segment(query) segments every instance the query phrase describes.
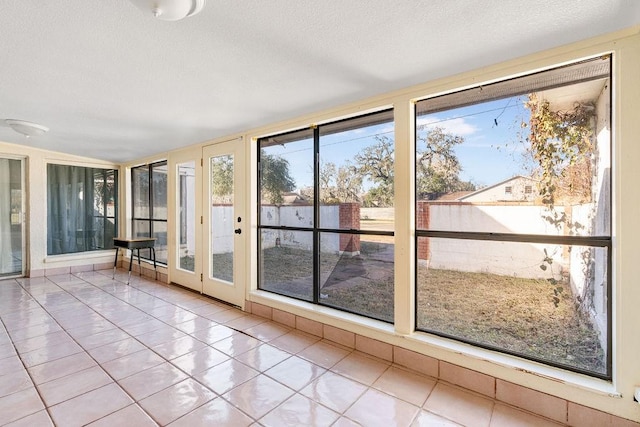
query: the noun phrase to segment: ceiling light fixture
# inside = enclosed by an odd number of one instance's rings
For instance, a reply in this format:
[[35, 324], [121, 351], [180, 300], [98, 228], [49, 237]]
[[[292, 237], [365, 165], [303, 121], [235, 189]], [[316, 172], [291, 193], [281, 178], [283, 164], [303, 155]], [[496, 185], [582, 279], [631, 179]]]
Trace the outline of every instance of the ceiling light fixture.
[[199, 13], [203, 8], [205, 4], [205, 0], [129, 0], [137, 7], [146, 12], [150, 12], [158, 19], [169, 21], [176, 21]]
[[40, 136], [49, 131], [49, 128], [38, 124], [26, 121], [10, 119], [6, 119], [5, 123], [15, 131], [27, 137], [28, 138], [34, 136]]

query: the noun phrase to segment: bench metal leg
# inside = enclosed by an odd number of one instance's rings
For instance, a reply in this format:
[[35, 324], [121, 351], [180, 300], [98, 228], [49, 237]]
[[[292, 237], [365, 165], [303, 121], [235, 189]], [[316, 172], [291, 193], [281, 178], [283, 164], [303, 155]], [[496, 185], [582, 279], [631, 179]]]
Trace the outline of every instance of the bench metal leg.
[[130, 283], [130, 280], [132, 268], [132, 264], [134, 256], [134, 252], [135, 251], [131, 250], [130, 259], [130, 263], [129, 267], [127, 285], [131, 284]]
[[117, 266], [118, 255], [119, 247], [116, 247], [115, 257], [114, 264], [112, 279], [112, 281], [115, 277], [116, 270]]
[[151, 249], [153, 255], [153, 259], [155, 275], [155, 279], [157, 282], [157, 272], [156, 259], [155, 248], [153, 247], [149, 248]]

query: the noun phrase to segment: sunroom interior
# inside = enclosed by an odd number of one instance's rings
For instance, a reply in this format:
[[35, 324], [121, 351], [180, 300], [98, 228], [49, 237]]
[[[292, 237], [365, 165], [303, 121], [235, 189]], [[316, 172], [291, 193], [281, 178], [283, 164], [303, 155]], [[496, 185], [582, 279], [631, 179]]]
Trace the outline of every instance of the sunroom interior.
[[[163, 21], [123, 0], [111, 4], [11, 2], [0, 18], [0, 36], [12, 46], [0, 53], [6, 81], [0, 92], [0, 424], [15, 425], [285, 425], [573, 425], [640, 425], [640, 319], [638, 191], [640, 68], [640, 5], [630, 2], [543, 2], [545, 7], [495, 1], [483, 6], [454, 2], [436, 7], [426, 2], [391, 6], [385, 2], [240, 4], [210, 0], [199, 13], [176, 22]], [[154, 250], [115, 251], [114, 238], [153, 240]], [[12, 120], [35, 122], [37, 132], [26, 136], [12, 127]]]

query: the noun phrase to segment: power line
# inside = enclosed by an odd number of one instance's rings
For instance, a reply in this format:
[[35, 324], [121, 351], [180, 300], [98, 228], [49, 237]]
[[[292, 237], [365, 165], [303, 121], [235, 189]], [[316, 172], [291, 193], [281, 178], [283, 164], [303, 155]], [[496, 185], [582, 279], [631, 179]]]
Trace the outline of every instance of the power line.
[[496, 111], [503, 111], [496, 119], [500, 117], [504, 111], [508, 108], [518, 108], [518, 105], [514, 105], [510, 106], [507, 103], [507, 106], [472, 113], [468, 114], [451, 117], [444, 119], [417, 126], [418, 129], [422, 130], [429, 126], [440, 123], [443, 123], [448, 121], [467, 117], [476, 116]]
[[[416, 130], [422, 130], [433, 125], [467, 117], [477, 116], [497, 111], [501, 113], [494, 119], [494, 123], [508, 109], [518, 108], [518, 105], [509, 105], [514, 98], [510, 98], [508, 103], [503, 107], [494, 108], [468, 114], [458, 115], [416, 126]], [[366, 139], [373, 138], [384, 135], [393, 134], [393, 130], [385, 132], [380, 132], [370, 135], [341, 140], [334, 142], [321, 144], [320, 147], [324, 147]], [[307, 148], [302, 148], [297, 150], [289, 151], [282, 154], [284, 155], [313, 150], [312, 146]]]

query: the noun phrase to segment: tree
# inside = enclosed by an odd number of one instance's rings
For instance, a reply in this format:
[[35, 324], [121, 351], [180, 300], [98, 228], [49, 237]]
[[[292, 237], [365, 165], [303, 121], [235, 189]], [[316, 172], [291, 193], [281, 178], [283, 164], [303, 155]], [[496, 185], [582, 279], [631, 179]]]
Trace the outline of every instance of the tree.
[[319, 178], [320, 198], [320, 202], [325, 203], [334, 203], [338, 201], [335, 192], [334, 178], [336, 174], [336, 165], [332, 162], [324, 163], [326, 162], [321, 162], [320, 165]]
[[363, 178], [357, 173], [357, 168], [347, 161], [344, 165], [339, 167], [337, 173], [335, 181], [337, 190], [336, 193], [338, 199], [342, 202], [359, 202], [360, 196], [362, 189]]
[[458, 159], [454, 152], [454, 147], [463, 143], [465, 138], [446, 132], [441, 127], [435, 127], [428, 130], [425, 136], [418, 137], [417, 145], [416, 172], [417, 177], [416, 184], [416, 190], [419, 198], [428, 198], [458, 191], [470, 191], [475, 190], [475, 185], [470, 182], [461, 181], [459, 177], [462, 168]]
[[357, 202], [360, 200], [359, 195], [362, 189], [362, 176], [358, 173], [357, 168], [347, 160], [344, 165], [337, 167], [333, 162], [321, 163], [320, 168], [320, 203]]
[[288, 160], [276, 155], [268, 154], [263, 150], [260, 151], [260, 183], [261, 197], [272, 204], [280, 205], [283, 201], [283, 193], [295, 190], [295, 182], [290, 173]]
[[211, 183], [212, 203], [231, 203], [233, 200], [233, 156], [219, 156], [211, 159]]
[[359, 153], [355, 157], [356, 166], [355, 170], [359, 176], [369, 178], [375, 185], [365, 196], [365, 205], [383, 207], [393, 206], [394, 192], [394, 144], [392, 140], [386, 136], [375, 136], [376, 143], [365, 148]]
[[[416, 156], [416, 181], [418, 198], [427, 198], [457, 191], [471, 191], [476, 189], [475, 185], [471, 182], [460, 180], [459, 175], [462, 170], [460, 163], [454, 151], [454, 147], [465, 142], [463, 137], [449, 133], [445, 133], [442, 128], [436, 127], [428, 130], [424, 136], [418, 137]], [[394, 150], [393, 141], [385, 136], [377, 136], [375, 144], [364, 148], [355, 158], [357, 171], [360, 176], [369, 178], [375, 185], [364, 196], [364, 205], [382, 207], [393, 206], [394, 189], [393, 185], [394, 175]]]

